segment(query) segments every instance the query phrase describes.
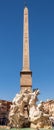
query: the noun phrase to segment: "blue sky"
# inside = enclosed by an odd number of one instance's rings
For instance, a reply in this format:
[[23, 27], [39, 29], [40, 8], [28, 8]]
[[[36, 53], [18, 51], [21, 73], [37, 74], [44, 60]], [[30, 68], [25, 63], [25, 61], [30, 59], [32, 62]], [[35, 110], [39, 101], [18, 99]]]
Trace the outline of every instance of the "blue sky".
[[[29, 34], [30, 40], [29, 38], [30, 44], [30, 61], [31, 69], [33, 73], [32, 77], [33, 81], [33, 88], [39, 88], [40, 90], [39, 100], [54, 99], [54, 0], [30, 0], [32, 1], [26, 0], [27, 6], [29, 10]], [[20, 90], [20, 72], [22, 69], [22, 58], [23, 34], [23, 16], [24, 4], [24, 0], [0, 0], [0, 99], [11, 100], [15, 97], [16, 93], [18, 93]]]

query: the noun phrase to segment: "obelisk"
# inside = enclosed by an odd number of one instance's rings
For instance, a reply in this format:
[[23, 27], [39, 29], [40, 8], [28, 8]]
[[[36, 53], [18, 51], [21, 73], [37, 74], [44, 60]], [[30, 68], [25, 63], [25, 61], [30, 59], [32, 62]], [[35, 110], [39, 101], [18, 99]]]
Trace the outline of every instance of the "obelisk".
[[28, 19], [28, 9], [26, 6], [24, 9], [24, 24], [23, 28], [24, 26], [23, 31], [23, 64], [22, 71], [20, 73], [21, 78], [20, 76], [20, 82], [21, 92], [24, 92], [26, 90], [31, 91], [32, 89], [32, 72], [30, 70], [30, 62], [29, 49], [29, 32]]

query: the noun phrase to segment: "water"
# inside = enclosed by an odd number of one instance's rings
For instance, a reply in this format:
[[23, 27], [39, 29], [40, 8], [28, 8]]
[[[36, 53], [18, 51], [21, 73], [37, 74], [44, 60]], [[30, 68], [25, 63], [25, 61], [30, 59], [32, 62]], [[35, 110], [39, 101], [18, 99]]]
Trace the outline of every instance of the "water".
[[[35, 130], [37, 129], [27, 128], [13, 128], [11, 129], [10, 130]], [[0, 130], [8, 130], [8, 129], [1, 128]], [[40, 130], [47, 130], [47, 129], [41, 128]], [[49, 130], [54, 130], [54, 128], [50, 129], [48, 129]]]
[[[10, 130], [35, 130], [37, 129], [27, 128], [20, 128], [16, 129], [18, 128], [14, 128]], [[54, 130], [54, 128], [50, 129], [46, 129], [42, 128], [39, 130]]]

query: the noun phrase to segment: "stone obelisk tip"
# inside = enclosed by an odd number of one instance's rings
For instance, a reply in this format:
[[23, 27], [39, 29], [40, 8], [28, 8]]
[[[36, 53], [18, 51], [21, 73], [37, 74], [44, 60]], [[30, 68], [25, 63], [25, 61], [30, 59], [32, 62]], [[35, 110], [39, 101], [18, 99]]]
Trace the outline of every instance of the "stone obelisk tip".
[[28, 16], [28, 9], [25, 5], [24, 11], [24, 15], [27, 14]]

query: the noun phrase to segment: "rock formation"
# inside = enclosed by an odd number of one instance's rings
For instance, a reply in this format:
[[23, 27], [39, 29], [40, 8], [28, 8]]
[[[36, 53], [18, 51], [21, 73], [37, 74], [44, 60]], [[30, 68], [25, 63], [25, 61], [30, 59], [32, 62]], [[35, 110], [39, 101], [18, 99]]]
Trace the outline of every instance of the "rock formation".
[[16, 95], [12, 102], [4, 101], [5, 100], [0, 100], [0, 125], [9, 125], [11, 127], [24, 127], [39, 128], [49, 128], [54, 125], [54, 100], [48, 100], [44, 102], [39, 102], [41, 103], [37, 105], [36, 102], [37, 104], [38, 99], [37, 97], [39, 93], [39, 91], [37, 88], [36, 90], [32, 92], [26, 91], [23, 92], [25, 93], [16, 94]]
[[9, 123], [10, 127], [15, 127], [19, 128], [24, 127], [39, 128], [44, 128], [45, 127], [50, 128], [51, 126], [51, 121], [49, 119], [49, 113], [46, 113], [45, 109], [44, 111], [44, 106], [42, 102], [38, 105], [36, 103], [38, 100], [37, 95], [38, 97], [39, 91], [37, 88], [34, 92], [30, 92], [27, 90], [28, 91], [24, 91], [24, 93], [16, 94], [16, 96], [13, 100], [13, 102], [11, 106], [9, 116], [9, 120], [10, 122]]

